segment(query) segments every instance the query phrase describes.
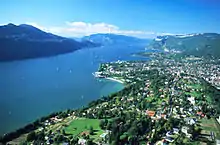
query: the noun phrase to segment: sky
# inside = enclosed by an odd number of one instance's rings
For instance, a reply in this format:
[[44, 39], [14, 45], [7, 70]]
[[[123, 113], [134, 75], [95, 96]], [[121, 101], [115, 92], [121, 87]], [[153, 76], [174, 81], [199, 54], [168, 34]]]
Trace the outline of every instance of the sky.
[[0, 9], [0, 25], [4, 25], [8, 23], [21, 24], [29, 24], [48, 32], [67, 37], [81, 37], [87, 35], [98, 33], [111, 33], [127, 35], [146, 38], [155, 37], [156, 35], [173, 34], [200, 33], [209, 32], [215, 32], [220, 33], [220, 0], [1, 0]]

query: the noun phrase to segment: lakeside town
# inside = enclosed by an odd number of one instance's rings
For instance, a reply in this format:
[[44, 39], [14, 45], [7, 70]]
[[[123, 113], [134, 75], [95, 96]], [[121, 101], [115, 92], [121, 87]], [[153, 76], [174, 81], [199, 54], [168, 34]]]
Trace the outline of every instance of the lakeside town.
[[[149, 103], [155, 104], [159, 102], [158, 107], [153, 106], [146, 109], [134, 107], [138, 113], [150, 115], [151, 119], [172, 118], [176, 118], [180, 121], [184, 121], [185, 126], [183, 125], [178, 128], [173, 128], [173, 132], [177, 130], [185, 134], [187, 137], [192, 139], [193, 132], [189, 133], [191, 128], [193, 131], [198, 130], [196, 138], [201, 138], [205, 136], [209, 136], [208, 140], [219, 142], [220, 128], [219, 129], [220, 119], [219, 113], [220, 111], [219, 91], [220, 83], [220, 71], [219, 59], [213, 59], [201, 58], [193, 56], [182, 57], [180, 58], [176, 57], [172, 54], [167, 55], [163, 53], [152, 53], [148, 54], [141, 53], [145, 56], [149, 56], [153, 59], [147, 62], [143, 61], [134, 62], [118, 61], [118, 62], [102, 64], [99, 70], [96, 74], [97, 77], [112, 77], [128, 84], [136, 84], [144, 81], [146, 86], [144, 87], [140, 87], [138, 93], [133, 95], [138, 97], [135, 99], [133, 96], [127, 100], [141, 100], [144, 98], [147, 100], [152, 97], [157, 97], [161, 99], [151, 98], [154, 100]], [[153, 79], [149, 79], [149, 76], [145, 76], [147, 71], [158, 73], [158, 77]], [[165, 141], [172, 143], [176, 138], [171, 139], [168, 134], [169, 139], [165, 138]], [[207, 126], [214, 126], [206, 131]], [[123, 98], [120, 100], [124, 100], [124, 96]], [[207, 124], [204, 122], [210, 122]], [[198, 143], [200, 141], [194, 141]]]
[[97, 79], [111, 79], [116, 80], [124, 84], [125, 88], [120, 91], [91, 102], [85, 107], [80, 109], [54, 113], [35, 122], [12, 134], [5, 135], [2, 139], [8, 142], [8, 144], [58, 144], [67, 145], [78, 144], [82, 145], [99, 144], [105, 144], [122, 145], [126, 144], [137, 145], [141, 144], [172, 145], [180, 145], [184, 144], [189, 145], [200, 145], [219, 144], [220, 140], [220, 93], [219, 89], [220, 85], [220, 59], [210, 59], [191, 56], [178, 57], [173, 54], [155, 53], [142, 53], [141, 55], [150, 57], [151, 59], [147, 61], [120, 61], [101, 64], [98, 71], [94, 74]]

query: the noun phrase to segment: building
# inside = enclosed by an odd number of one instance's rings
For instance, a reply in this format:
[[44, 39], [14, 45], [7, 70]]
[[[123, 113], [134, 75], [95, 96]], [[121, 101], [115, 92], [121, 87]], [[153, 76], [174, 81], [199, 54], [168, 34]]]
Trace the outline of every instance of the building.
[[187, 124], [192, 125], [194, 125], [196, 123], [196, 119], [194, 118], [185, 118], [184, 120]]
[[181, 130], [188, 138], [192, 138], [190, 137], [193, 135], [188, 133], [189, 128], [185, 126], [184, 125], [181, 129]]
[[218, 119], [217, 117], [217, 121], [220, 125], [220, 115]]
[[154, 117], [156, 112], [154, 111], [147, 110], [146, 113], [148, 116], [153, 117]]
[[216, 145], [220, 145], [220, 140], [216, 139]]
[[79, 139], [78, 142], [79, 145], [86, 145], [86, 140], [84, 139]]

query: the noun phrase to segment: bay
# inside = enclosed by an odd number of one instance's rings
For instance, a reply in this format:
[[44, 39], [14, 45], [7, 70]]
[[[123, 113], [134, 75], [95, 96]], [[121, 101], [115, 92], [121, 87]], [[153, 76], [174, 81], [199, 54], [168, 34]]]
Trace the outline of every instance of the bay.
[[81, 107], [87, 104], [91, 101], [120, 90], [124, 87], [121, 83], [106, 80], [98, 80], [91, 74], [96, 71], [97, 71], [99, 64], [105, 62], [110, 62], [120, 60], [132, 60], [147, 59], [142, 57], [132, 57], [132, 53], [140, 52], [144, 50], [144, 46], [109, 46], [78, 50], [72, 53], [45, 58], [24, 60], [11, 62], [1, 62], [0, 65], [0, 135], [14, 130], [52, 112]]

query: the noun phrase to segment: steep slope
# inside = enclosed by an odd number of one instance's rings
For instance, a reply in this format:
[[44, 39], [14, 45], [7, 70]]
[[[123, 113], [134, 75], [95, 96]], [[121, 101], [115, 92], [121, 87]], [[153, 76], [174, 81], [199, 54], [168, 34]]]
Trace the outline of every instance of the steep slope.
[[18, 39], [35, 40], [51, 40], [62, 39], [66, 39], [66, 38], [54, 35], [50, 33], [47, 33], [41, 30], [30, 25], [23, 24], [19, 25], [18, 26], [10, 23], [11, 24], [0, 26], [0, 38], [11, 38]]
[[212, 33], [205, 33], [203, 34], [193, 34], [187, 35], [167, 36], [160, 36], [155, 39], [150, 43], [149, 48], [159, 49], [163, 49], [169, 51], [179, 51], [183, 53], [183, 54], [201, 56], [210, 56], [220, 57], [220, 34]]
[[88, 40], [94, 43], [97, 43], [103, 45], [109, 45], [120, 44], [125, 45], [142, 44], [146, 44], [150, 41], [147, 39], [142, 39], [134, 37], [122, 35], [110, 34], [92, 34], [94, 35], [87, 36], [82, 38], [82, 40]]
[[0, 61], [8, 61], [25, 59], [30, 58], [34, 58], [52, 56], [65, 53], [72, 52], [78, 49], [80, 49], [84, 47], [92, 47], [96, 46], [94, 43], [90, 42], [79, 42], [72, 39], [67, 38], [54, 35], [50, 33], [47, 33], [30, 25], [23, 24], [21, 25], [7, 24], [9, 25], [0, 26]]

